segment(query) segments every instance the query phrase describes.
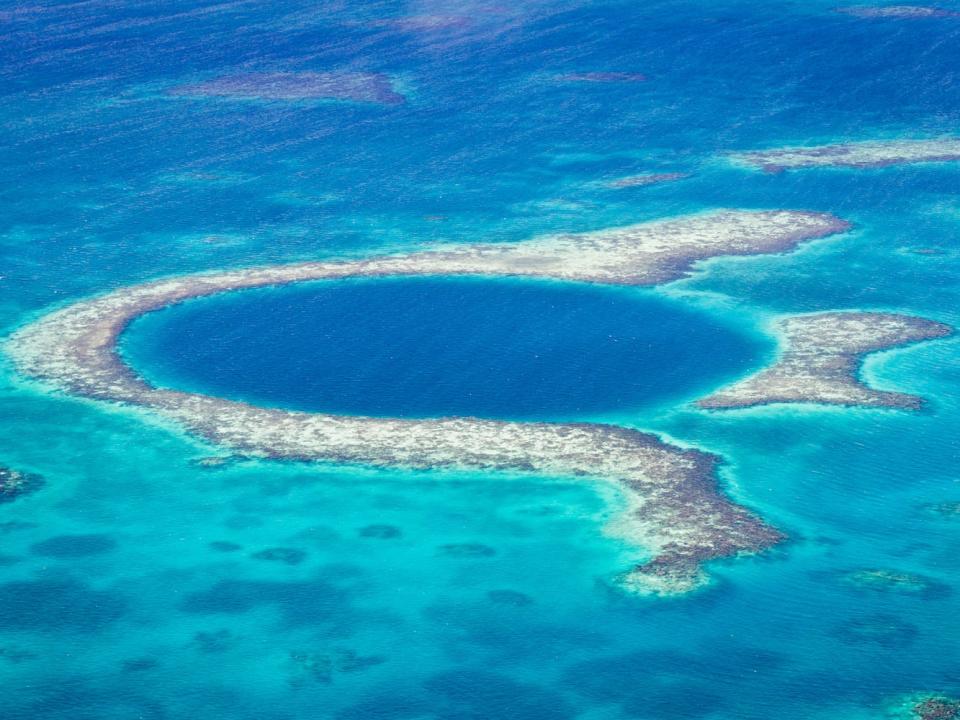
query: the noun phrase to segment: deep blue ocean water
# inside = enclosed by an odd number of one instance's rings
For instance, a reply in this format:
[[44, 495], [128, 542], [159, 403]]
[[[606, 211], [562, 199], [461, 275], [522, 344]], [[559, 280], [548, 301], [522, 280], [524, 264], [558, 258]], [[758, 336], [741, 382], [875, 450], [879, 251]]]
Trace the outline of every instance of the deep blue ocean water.
[[[953, 339], [880, 355], [863, 369], [876, 385], [922, 394], [931, 401], [921, 414], [845, 409], [774, 407], [729, 414], [699, 414], [683, 401], [724, 377], [700, 375], [657, 402], [598, 402], [590, 416], [655, 432], [724, 455], [723, 488], [788, 533], [792, 541], [765, 556], [715, 565], [713, 586], [687, 597], [659, 600], [623, 595], [610, 580], [640, 554], [601, 532], [618, 499], [609, 490], [577, 479], [247, 462], [211, 470], [192, 462], [216, 451], [139, 412], [70, 399], [24, 382], [4, 365], [0, 405], [0, 464], [44, 475], [43, 489], [0, 508], [0, 716], [13, 719], [242, 718], [605, 720], [682, 718], [820, 720], [882, 718], [898, 695], [921, 691], [960, 693], [960, 522], [929, 507], [960, 500], [960, 343]], [[723, 162], [724, 152], [781, 145], [956, 134], [960, 128], [960, 19], [862, 19], [832, 12], [837, 2], [680, 2], [122, 2], [98, 2], [0, 2], [0, 324], [8, 333], [53, 306], [132, 283], [186, 272], [419, 249], [441, 243], [518, 241], [542, 233], [590, 230], [717, 207], [810, 209], [832, 212], [855, 223], [854, 231], [785, 256], [718, 260], [654, 293], [697, 314], [699, 327], [739, 327], [747, 338], [776, 313], [852, 308], [894, 310], [960, 325], [960, 166], [938, 163], [864, 171], [814, 170], [767, 176]], [[384, 72], [407, 102], [387, 105], [327, 101], [267, 102], [171, 97], [164, 88], [233, 72], [345, 71]], [[858, 586], [849, 572], [880, 568], [926, 577], [924, 593]], [[647, 172], [690, 172], [690, 178], [661, 186], [609, 189], [606, 180]], [[560, 82], [557, 74], [614, 71], [645, 74], [647, 82]], [[385, 19], [426, 16], [448, 20], [390, 25]], [[511, 398], [489, 396], [498, 413], [508, 413]], [[562, 303], [589, 299], [572, 286]], [[548, 411], [572, 416], [575, 402]], [[595, 331], [576, 327], [571, 343]]]
[[419, 278], [324, 282], [230, 293], [178, 305], [142, 317], [127, 333], [122, 348], [129, 363], [156, 384], [271, 406], [316, 412], [393, 417], [481, 416], [502, 419], [581, 419], [609, 410], [632, 410], [658, 404], [676, 404], [745, 373], [763, 357], [764, 344], [728, 323], [644, 291], [555, 282], [479, 279]]

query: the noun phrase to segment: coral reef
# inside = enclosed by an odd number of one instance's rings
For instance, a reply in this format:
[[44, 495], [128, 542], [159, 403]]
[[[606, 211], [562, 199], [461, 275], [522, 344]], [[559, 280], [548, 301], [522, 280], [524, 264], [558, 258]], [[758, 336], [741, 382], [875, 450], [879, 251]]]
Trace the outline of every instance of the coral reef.
[[336, 648], [329, 652], [319, 652], [291, 651], [289, 657], [292, 670], [288, 681], [294, 687], [301, 687], [308, 679], [321, 684], [332, 684], [335, 673], [349, 673], [360, 672], [385, 662], [386, 658], [379, 656], [362, 656], [352, 650]]
[[928, 696], [916, 703], [912, 708], [912, 714], [918, 720], [958, 720], [960, 717], [960, 700], [944, 696]]
[[870, 389], [856, 377], [863, 357], [869, 353], [948, 335], [953, 331], [949, 326], [920, 318], [884, 313], [860, 312], [833, 312], [788, 317], [775, 327], [784, 344], [781, 356], [771, 367], [698, 401], [697, 406], [707, 409], [739, 408], [765, 404], [806, 402], [857, 406], [917, 409], [922, 405], [922, 399], [908, 394]]
[[840, 580], [845, 584], [857, 590], [866, 590], [875, 592], [894, 593], [916, 596], [926, 599], [934, 599], [946, 597], [952, 593], [949, 586], [926, 576], [884, 568], [869, 568], [840, 573]]
[[24, 472], [10, 468], [0, 466], [0, 504], [11, 502], [19, 498], [39, 490], [44, 484], [43, 478], [38, 475]]
[[956, 161], [960, 160], [960, 138], [945, 138], [941, 139], [862, 142], [819, 146], [783, 148], [731, 154], [730, 159], [736, 163], [775, 173], [787, 170], [818, 167], [875, 168], [900, 164]]
[[468, 468], [535, 472], [548, 475], [577, 476], [615, 483], [625, 493], [629, 510], [612, 526], [612, 531], [653, 556], [623, 576], [628, 587], [662, 594], [690, 590], [705, 580], [702, 564], [712, 559], [759, 551], [781, 540], [781, 534], [718, 492], [715, 455], [673, 446], [652, 435], [613, 426], [585, 423], [505, 422], [462, 417], [424, 420], [331, 416], [259, 407], [214, 397], [151, 387], [123, 363], [116, 350], [117, 338], [130, 321], [142, 314], [193, 298], [228, 291], [330, 278], [429, 275], [531, 276], [625, 285], [656, 285], [686, 276], [696, 261], [718, 256], [784, 252], [804, 241], [845, 231], [849, 224], [831, 215], [811, 212], [723, 210], [585, 233], [552, 235], [514, 244], [451, 245], [428, 251], [343, 262], [317, 262], [184, 276], [125, 288], [62, 308], [15, 332], [5, 347], [22, 373], [50, 382], [80, 396], [142, 406], [240, 455], [296, 460], [317, 460], [429, 469]]

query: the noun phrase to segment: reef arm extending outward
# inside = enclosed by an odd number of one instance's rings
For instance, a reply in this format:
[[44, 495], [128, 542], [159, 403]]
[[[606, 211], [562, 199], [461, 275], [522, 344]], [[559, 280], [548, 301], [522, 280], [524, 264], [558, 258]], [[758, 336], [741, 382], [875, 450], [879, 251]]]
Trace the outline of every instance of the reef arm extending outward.
[[786, 170], [819, 167], [874, 168], [913, 163], [960, 161], [960, 138], [944, 138], [938, 139], [861, 142], [804, 147], [791, 147], [735, 153], [728, 156], [734, 163], [746, 165], [769, 172], [779, 173]]
[[781, 357], [773, 366], [698, 401], [697, 405], [706, 409], [728, 409], [766, 404], [803, 402], [827, 404], [916, 409], [922, 405], [923, 399], [912, 395], [869, 388], [857, 378], [863, 356], [869, 353], [951, 334], [952, 327], [920, 318], [877, 312], [830, 312], [788, 317], [777, 324], [785, 345]]
[[697, 260], [714, 256], [781, 252], [809, 239], [843, 231], [849, 225], [831, 215], [783, 211], [723, 211], [596, 232], [553, 236], [511, 245], [459, 245], [440, 250], [346, 262], [307, 263], [186, 276], [125, 288], [57, 310], [18, 330], [4, 348], [22, 372], [82, 396], [137, 405], [182, 424], [188, 430], [242, 453], [279, 458], [352, 462], [381, 466], [485, 468], [592, 477], [616, 483], [625, 492], [630, 510], [614, 529], [651, 554], [652, 559], [626, 573], [623, 581], [630, 587], [661, 593], [686, 591], [703, 581], [703, 561], [761, 550], [777, 542], [783, 536], [749, 511], [729, 500], [718, 490], [715, 455], [671, 446], [652, 435], [607, 425], [580, 423], [523, 423], [461, 418], [409, 420], [335, 416], [263, 408], [219, 398], [151, 387], [123, 363], [116, 350], [120, 334], [132, 320], [148, 312], [195, 297], [248, 288], [324, 279], [366, 276], [462, 274], [536, 276], [606, 283], [652, 285], [682, 277]]

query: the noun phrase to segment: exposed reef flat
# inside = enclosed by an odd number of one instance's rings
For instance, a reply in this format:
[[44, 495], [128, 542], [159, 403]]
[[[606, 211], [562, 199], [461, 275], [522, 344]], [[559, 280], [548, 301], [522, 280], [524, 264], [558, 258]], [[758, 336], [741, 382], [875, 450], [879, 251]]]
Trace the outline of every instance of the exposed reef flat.
[[581, 423], [524, 423], [464, 418], [409, 420], [323, 415], [260, 407], [214, 397], [151, 387], [122, 362], [116, 351], [118, 337], [130, 321], [143, 314], [191, 298], [240, 289], [324, 279], [365, 276], [464, 275], [533, 276], [629, 285], [653, 285], [685, 276], [695, 261], [716, 256], [782, 252], [806, 240], [846, 230], [848, 224], [830, 215], [804, 212], [728, 210], [587, 233], [550, 236], [510, 245], [481, 244], [347, 262], [317, 262], [185, 276], [128, 287], [60, 309], [19, 330], [5, 347], [21, 371], [81, 396], [142, 406], [242, 455], [422, 468], [480, 468], [597, 478], [615, 483], [624, 491], [629, 509], [613, 527], [615, 532], [652, 554], [652, 559], [624, 574], [624, 583], [639, 590], [662, 593], [687, 591], [702, 582], [704, 561], [761, 550], [781, 540], [780, 533], [718, 492], [715, 455], [671, 446], [653, 435], [608, 425]]
[[284, 73], [248, 73], [228, 75], [201, 82], [175, 86], [167, 90], [169, 95], [202, 97], [206, 96], [245, 99], [278, 100], [296, 100], [329, 99], [387, 104], [396, 104], [404, 102], [404, 97], [395, 92], [388, 77], [377, 73], [344, 72], [340, 73], [290, 72]]
[[960, 138], [945, 138], [925, 140], [904, 140], [840, 144], [806, 147], [795, 147], [736, 153], [729, 156], [733, 162], [757, 168], [767, 172], [782, 172], [786, 170], [819, 167], [876, 168], [899, 164], [960, 161]]
[[895, 6], [854, 6], [837, 8], [836, 12], [863, 18], [933, 18], [960, 17], [960, 12], [951, 11], [939, 7], [903, 5]]
[[765, 404], [802, 402], [840, 405], [916, 409], [922, 405], [922, 399], [912, 395], [869, 388], [858, 379], [858, 371], [864, 354], [948, 335], [953, 331], [949, 326], [920, 318], [877, 312], [829, 312], [788, 317], [776, 324], [784, 346], [780, 357], [774, 365], [748, 378], [698, 401], [697, 405], [706, 409], [739, 408]]

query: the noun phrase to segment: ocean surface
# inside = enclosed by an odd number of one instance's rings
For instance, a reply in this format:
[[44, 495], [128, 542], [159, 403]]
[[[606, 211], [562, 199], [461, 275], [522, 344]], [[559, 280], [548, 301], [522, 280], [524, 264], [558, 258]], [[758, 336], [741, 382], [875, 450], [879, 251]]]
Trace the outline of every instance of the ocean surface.
[[122, 348], [128, 363], [154, 384], [268, 406], [327, 413], [389, 417], [468, 416], [525, 420], [581, 419], [607, 411], [680, 403], [745, 373], [763, 357], [763, 339], [746, 335], [735, 326], [644, 290], [533, 280], [415, 278], [332, 281], [229, 293], [192, 301], [149, 314], [128, 330]]
[[[201, 299], [147, 316], [128, 329], [123, 352], [157, 382], [276, 405], [348, 413], [586, 419], [639, 428], [724, 456], [723, 490], [790, 535], [789, 542], [762, 556], [714, 564], [711, 586], [685, 596], [659, 599], [624, 593], [613, 579], [644, 553], [603, 533], [623, 501], [600, 482], [505, 473], [415, 472], [249, 460], [210, 467], [197, 461], [222, 452], [140, 411], [70, 398], [24, 379], [0, 359], [0, 464], [44, 477], [39, 491], [0, 505], [0, 717], [11, 720], [254, 720], [628, 720], [884, 719], [905, 693], [960, 693], [960, 515], [943, 510], [960, 499], [960, 339], [941, 340], [871, 357], [862, 372], [876, 386], [920, 394], [930, 401], [921, 413], [781, 405], [731, 413], [698, 413], [689, 401], [770, 361], [774, 343], [762, 330], [779, 313], [880, 308], [960, 325], [960, 164], [917, 164], [866, 170], [817, 169], [771, 175], [739, 168], [722, 158], [728, 152], [789, 145], [957, 135], [960, 130], [960, 17], [866, 18], [833, 12], [839, 1], [265, 2], [0, 1], [0, 330], [6, 335], [56, 306], [135, 283], [189, 272], [410, 251], [454, 242], [513, 242], [542, 234], [586, 231], [721, 207], [826, 210], [854, 223], [854, 230], [781, 256], [711, 260], [686, 279], [652, 290], [591, 288], [554, 282], [433, 279], [330, 283]], [[177, 95], [168, 89], [229, 74], [378, 72], [403, 102]], [[674, 182], [616, 188], [610, 181], [646, 173], [688, 173]], [[910, 575], [911, 583], [877, 582], [875, 570]]]

